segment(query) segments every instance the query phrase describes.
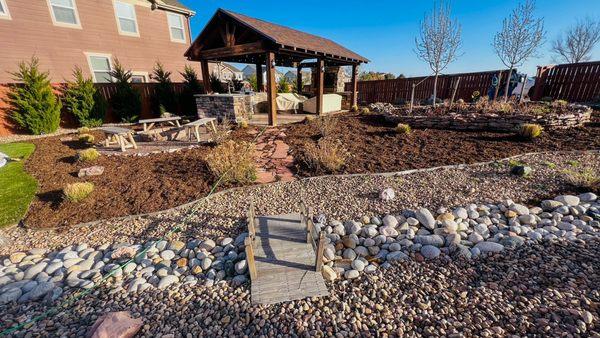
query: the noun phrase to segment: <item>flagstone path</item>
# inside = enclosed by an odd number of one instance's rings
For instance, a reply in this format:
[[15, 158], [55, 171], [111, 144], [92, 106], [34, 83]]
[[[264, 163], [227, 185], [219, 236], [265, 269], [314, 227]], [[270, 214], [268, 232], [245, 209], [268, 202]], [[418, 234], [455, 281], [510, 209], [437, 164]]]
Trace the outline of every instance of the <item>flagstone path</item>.
[[268, 129], [256, 140], [256, 153], [257, 179], [257, 183], [269, 183], [279, 181], [287, 182], [296, 180], [291, 170], [294, 161], [293, 157], [289, 154], [290, 147], [284, 142], [285, 134], [285, 129]]

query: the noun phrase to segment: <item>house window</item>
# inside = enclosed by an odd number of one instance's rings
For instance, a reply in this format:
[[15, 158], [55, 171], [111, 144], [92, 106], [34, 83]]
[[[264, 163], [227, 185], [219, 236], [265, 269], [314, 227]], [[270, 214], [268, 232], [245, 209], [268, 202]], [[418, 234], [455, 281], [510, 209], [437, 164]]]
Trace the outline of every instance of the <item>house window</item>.
[[75, 0], [48, 0], [50, 5], [51, 13], [52, 18], [55, 25], [60, 25], [74, 27], [80, 27], [79, 19], [75, 2]]
[[178, 14], [172, 13], [167, 13], [168, 22], [170, 31], [171, 40], [177, 42], [181, 42], [185, 43], [186, 41], [183, 16]]
[[111, 59], [110, 55], [100, 55], [88, 54], [90, 68], [93, 74], [94, 82], [99, 83], [107, 83], [111, 82], [112, 78], [110, 72], [112, 69], [111, 63]]
[[128, 35], [139, 36], [135, 8], [133, 4], [117, 1], [115, 1], [115, 13], [117, 18], [118, 26], [119, 30], [121, 34]]
[[148, 81], [148, 73], [146, 72], [132, 72], [131, 81], [131, 83], [147, 83]]
[[5, 0], [0, 0], [0, 19], [10, 19], [10, 15]]

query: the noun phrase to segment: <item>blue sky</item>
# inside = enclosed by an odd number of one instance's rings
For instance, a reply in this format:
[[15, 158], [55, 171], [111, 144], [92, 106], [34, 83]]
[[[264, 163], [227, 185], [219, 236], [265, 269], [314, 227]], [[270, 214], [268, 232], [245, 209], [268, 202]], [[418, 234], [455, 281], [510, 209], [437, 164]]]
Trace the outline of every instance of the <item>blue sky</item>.
[[[290, 1], [258, 0], [179, 0], [184, 4], [195, 10], [197, 14], [192, 20], [192, 32], [195, 37], [219, 7], [329, 38], [366, 57], [372, 61], [361, 69], [405, 74], [407, 76], [430, 74], [428, 66], [418, 59], [414, 53], [414, 38], [418, 34], [419, 22], [433, 7], [433, 0], [373, 0], [367, 4], [363, 1], [349, 0], [344, 1], [316, 0]], [[496, 31], [501, 28], [502, 20], [517, 4], [518, 0], [452, 0], [453, 15], [461, 22], [463, 33], [462, 56], [447, 68], [446, 73], [490, 70], [503, 68], [502, 64], [494, 53], [491, 42]], [[550, 42], [558, 33], [584, 17], [600, 18], [600, 0], [537, 0], [537, 16], [544, 17], [547, 34], [547, 42], [540, 49], [540, 56], [529, 60], [520, 70], [534, 76], [537, 66], [554, 63], [549, 48]], [[592, 59], [600, 61], [600, 46], [596, 46]]]

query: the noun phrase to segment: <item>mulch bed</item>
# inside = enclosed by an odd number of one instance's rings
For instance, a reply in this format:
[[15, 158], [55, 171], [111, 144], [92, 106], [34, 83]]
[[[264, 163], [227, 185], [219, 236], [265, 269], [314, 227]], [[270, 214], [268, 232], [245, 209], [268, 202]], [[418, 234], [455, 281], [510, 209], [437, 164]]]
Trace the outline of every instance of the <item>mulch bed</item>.
[[[38, 180], [39, 184], [38, 194], [32, 203], [24, 221], [25, 226], [37, 228], [47, 228], [74, 225], [80, 223], [115, 217], [158, 211], [177, 206], [204, 197], [210, 190], [216, 179], [210, 172], [204, 159], [211, 146], [207, 145], [174, 153], [163, 153], [146, 156], [103, 156], [91, 163], [79, 163], [75, 158], [78, 149], [87, 148], [78, 141], [61, 141], [61, 137], [49, 137], [30, 141], [36, 145], [36, 150], [26, 163], [26, 170]], [[88, 198], [78, 203], [71, 203], [63, 200], [62, 190], [67, 183], [89, 181], [95, 183], [95, 190]], [[105, 170], [102, 175], [78, 179], [77, 174], [80, 169], [93, 165], [103, 166]], [[245, 131], [236, 131], [232, 137], [246, 139], [250, 138]], [[105, 139], [102, 132], [93, 132], [97, 142]], [[219, 190], [230, 187], [220, 185]]]
[[[600, 127], [596, 124], [583, 128], [552, 131], [545, 131], [541, 137], [532, 141], [524, 141], [512, 134], [495, 132], [435, 130], [431, 129], [414, 130], [408, 135], [397, 134], [394, 130], [395, 125], [385, 121], [382, 115], [374, 114], [372, 115], [352, 115], [340, 116], [337, 124], [331, 137], [340, 140], [351, 156], [346, 162], [345, 167], [339, 172], [344, 174], [389, 172], [465, 163], [474, 163], [504, 158], [528, 152], [585, 150], [600, 149]], [[302, 158], [305, 147], [309, 142], [316, 143], [319, 138], [319, 133], [314, 123], [299, 123], [288, 127], [286, 143], [290, 145], [296, 159]], [[326, 173], [310, 169], [298, 160], [295, 167], [296, 174], [303, 176], [312, 176]]]

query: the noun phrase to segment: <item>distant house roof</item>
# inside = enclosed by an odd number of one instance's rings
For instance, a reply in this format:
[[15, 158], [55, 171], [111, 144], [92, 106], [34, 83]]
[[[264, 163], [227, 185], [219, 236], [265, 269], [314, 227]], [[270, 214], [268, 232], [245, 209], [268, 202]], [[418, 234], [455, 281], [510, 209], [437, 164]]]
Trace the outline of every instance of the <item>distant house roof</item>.
[[357, 60], [364, 62], [369, 62], [368, 59], [348, 49], [329, 39], [307, 33], [284, 26], [272, 23], [237, 13], [222, 9], [219, 9], [259, 32], [276, 43], [288, 46], [310, 50], [327, 54], [330, 54]]
[[195, 11], [191, 10], [191, 9], [184, 5], [178, 0], [147, 0], [149, 1], [154, 5], [158, 7], [158, 8], [179, 10], [186, 13], [187, 14], [191, 15], [195, 15]]
[[[241, 71], [246, 74], [250, 73], [251, 74], [256, 72], [256, 67], [253, 65], [248, 65]], [[277, 68], [276, 70], [276, 74], [283, 75]], [[265, 72], [266, 71], [265, 66], [260, 67], [262, 68], [263, 72]]]
[[222, 66], [229, 69], [231, 71], [235, 73], [242, 72], [242, 71], [237, 68], [229, 63], [224, 62], [220, 64], [222, 65]]

